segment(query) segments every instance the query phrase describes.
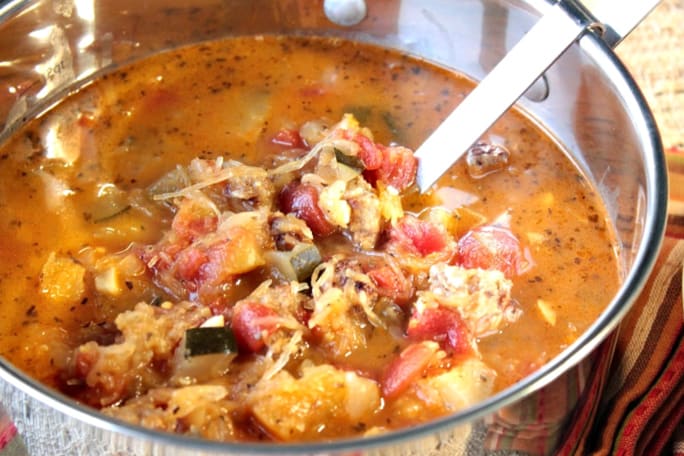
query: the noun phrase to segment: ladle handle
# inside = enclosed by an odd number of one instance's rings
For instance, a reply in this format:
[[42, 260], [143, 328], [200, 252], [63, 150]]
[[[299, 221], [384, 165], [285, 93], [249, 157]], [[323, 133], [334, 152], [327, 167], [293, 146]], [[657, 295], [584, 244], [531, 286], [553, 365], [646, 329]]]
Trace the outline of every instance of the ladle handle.
[[619, 44], [662, 0], [581, 0], [581, 2], [603, 29], [602, 39], [613, 48]]
[[602, 36], [611, 47], [620, 42], [661, 0], [582, 0], [561, 0], [550, 8], [475, 88], [438, 127], [416, 151], [415, 155], [419, 162], [416, 180], [421, 192], [425, 192], [487, 131], [554, 62], [564, 51], [589, 30], [601, 29]]

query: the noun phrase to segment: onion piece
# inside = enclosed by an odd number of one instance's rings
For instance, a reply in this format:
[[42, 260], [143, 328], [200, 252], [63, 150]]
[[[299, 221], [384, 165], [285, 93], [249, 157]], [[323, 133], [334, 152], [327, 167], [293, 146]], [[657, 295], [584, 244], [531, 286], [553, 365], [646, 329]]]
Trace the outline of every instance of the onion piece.
[[299, 343], [303, 340], [303, 335], [302, 331], [295, 331], [294, 333], [287, 343], [277, 360], [266, 370], [261, 379], [267, 381], [269, 380], [286, 366], [292, 356], [296, 353], [299, 348]]
[[154, 197], [157, 195], [176, 192], [192, 184], [191, 180], [186, 170], [182, 166], [178, 165], [175, 168], [164, 175], [159, 179], [148, 187], [147, 190], [148, 194]]

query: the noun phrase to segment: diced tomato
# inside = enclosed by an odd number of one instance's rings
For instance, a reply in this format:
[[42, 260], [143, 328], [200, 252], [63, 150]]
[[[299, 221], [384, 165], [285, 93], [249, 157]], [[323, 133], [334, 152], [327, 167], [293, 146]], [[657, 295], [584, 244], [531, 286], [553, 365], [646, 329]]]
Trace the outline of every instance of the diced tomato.
[[[110, 375], [105, 379], [98, 378], [95, 385], [82, 390], [73, 389], [74, 393], [79, 399], [85, 403], [93, 406], [99, 408], [108, 406], [122, 399], [126, 394], [126, 390], [129, 384], [127, 375]], [[96, 364], [99, 357], [99, 352], [96, 346], [91, 346], [85, 345], [76, 350], [73, 368], [73, 373], [76, 378], [82, 379], [86, 379]], [[73, 386], [66, 383], [64, 388], [73, 388]]]
[[285, 213], [292, 213], [298, 218], [303, 219], [316, 236], [326, 236], [330, 234], [335, 230], [335, 226], [328, 222], [323, 212], [318, 205], [318, 200], [319, 196], [318, 191], [314, 186], [297, 182], [292, 182], [283, 188], [280, 194], [279, 201], [280, 209]]
[[176, 257], [185, 247], [185, 243], [160, 243], [156, 245], [147, 246], [140, 248], [134, 245], [133, 250], [142, 261], [149, 269], [151, 273], [157, 276], [169, 273], [169, 269], [172, 268]]
[[360, 146], [359, 154], [358, 155], [364, 166], [367, 171], [379, 169], [383, 163], [383, 153], [381, 148], [369, 138], [357, 132], [351, 139]]
[[376, 170], [382, 165], [383, 155], [381, 150], [376, 143], [366, 136], [358, 132], [357, 132], [344, 129], [336, 131], [337, 135], [342, 138], [354, 142], [359, 146], [358, 157], [363, 164], [365, 170]]
[[171, 242], [173, 243], [159, 244], [159, 251], [163, 252], [163, 255], [169, 258], [174, 258], [188, 245], [184, 242]]
[[195, 239], [208, 233], [216, 230], [218, 219], [214, 214], [210, 214], [203, 212], [190, 201], [186, 203], [181, 204], [177, 213], [176, 213], [172, 222], [172, 229], [179, 239], [184, 241], [191, 242]]
[[176, 276], [184, 280], [197, 280], [199, 277], [200, 269], [208, 260], [206, 253], [198, 248], [192, 247], [188, 247], [180, 252], [174, 264], [175, 268]]
[[441, 252], [450, 247], [451, 240], [448, 234], [433, 223], [419, 219], [410, 215], [406, 215], [390, 230], [390, 241], [399, 243], [402, 247], [411, 252], [424, 256], [437, 252]]
[[304, 148], [306, 147], [303, 140], [299, 134], [298, 130], [288, 129], [282, 129], [276, 134], [272, 140], [273, 143], [281, 145], [292, 148]]
[[367, 272], [367, 274], [373, 281], [377, 287], [379, 294], [390, 298], [397, 304], [403, 306], [410, 302], [414, 292], [411, 282], [399, 271], [387, 266], [381, 266]]
[[416, 343], [408, 346], [389, 364], [383, 374], [381, 381], [382, 392], [384, 397], [388, 399], [394, 398], [402, 393], [417, 379], [424, 373], [436, 351], [436, 346], [423, 343]]
[[232, 261], [238, 257], [237, 252], [232, 251], [232, 243], [226, 241], [222, 241], [214, 244], [207, 248], [205, 254], [206, 261], [201, 265], [199, 272], [199, 282], [202, 284], [213, 285], [217, 285], [223, 282], [227, 282], [232, 281], [233, 277], [232, 266]]
[[403, 147], [385, 147], [380, 145], [376, 145], [381, 154], [381, 164], [377, 169], [364, 171], [364, 176], [373, 186], [378, 179], [400, 191], [402, 191], [412, 185], [415, 180], [418, 162], [411, 150]]
[[522, 263], [523, 253], [518, 239], [509, 229], [499, 226], [489, 225], [476, 228], [465, 234], [458, 242], [459, 264], [467, 268], [493, 269], [502, 271], [506, 277], [512, 277], [519, 274]]
[[237, 304], [233, 310], [231, 325], [239, 349], [243, 351], [254, 353], [260, 351], [265, 345], [264, 338], [271, 334], [277, 329], [273, 317], [278, 316], [274, 310], [264, 305], [254, 302], [242, 302]]
[[73, 364], [74, 368], [74, 373], [78, 378], [85, 379], [90, 372], [97, 361], [98, 357], [98, 353], [97, 350], [86, 350], [82, 349], [75, 351], [75, 356]]
[[364, 166], [364, 178], [374, 186], [378, 179], [400, 191], [407, 189], [414, 182], [417, 170], [417, 160], [410, 149], [399, 146], [392, 146], [388, 147], [374, 142], [362, 133], [345, 130], [340, 133], [343, 138], [354, 142], [359, 145], [358, 156]]
[[472, 349], [468, 330], [460, 315], [457, 310], [439, 306], [424, 309], [420, 314], [414, 313], [409, 320], [407, 330], [407, 334], [409, 338], [415, 341], [431, 340], [439, 343], [442, 348], [448, 348], [453, 354], [461, 354], [470, 352]]

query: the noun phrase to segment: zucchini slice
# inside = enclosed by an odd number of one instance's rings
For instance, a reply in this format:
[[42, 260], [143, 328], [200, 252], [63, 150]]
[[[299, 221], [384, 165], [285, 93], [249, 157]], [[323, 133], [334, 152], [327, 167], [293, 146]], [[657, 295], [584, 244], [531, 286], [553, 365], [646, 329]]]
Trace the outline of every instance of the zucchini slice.
[[334, 150], [336, 161], [340, 164], [345, 165], [350, 168], [359, 172], [361, 172], [366, 168], [362, 161], [359, 157], [345, 154], [343, 151], [336, 147], [335, 146]]
[[312, 244], [300, 243], [291, 251], [290, 262], [294, 271], [298, 281], [301, 282], [309, 278], [314, 270], [322, 261], [320, 253], [317, 247]]
[[185, 357], [188, 358], [202, 355], [220, 353], [237, 353], [237, 345], [234, 334], [231, 328], [225, 327], [199, 327], [186, 330], [185, 337]]
[[302, 282], [309, 278], [316, 266], [320, 264], [322, 260], [319, 250], [315, 245], [306, 243], [299, 243], [290, 251], [272, 251], [265, 254], [267, 263], [272, 267], [276, 269], [285, 280]]

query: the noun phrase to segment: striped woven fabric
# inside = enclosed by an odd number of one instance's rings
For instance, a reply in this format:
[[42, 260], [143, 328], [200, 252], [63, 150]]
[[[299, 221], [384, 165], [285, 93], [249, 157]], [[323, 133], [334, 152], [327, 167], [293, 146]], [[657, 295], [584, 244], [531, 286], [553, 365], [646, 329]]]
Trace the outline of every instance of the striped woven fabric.
[[610, 369], [611, 375], [601, 400], [600, 411], [591, 428], [587, 429], [578, 450], [579, 454], [614, 455], [671, 454], [675, 449], [684, 456], [684, 429], [681, 424], [684, 417], [684, 306], [682, 295], [682, 266], [684, 262], [684, 240], [666, 237], [655, 268], [640, 297], [620, 327], [614, 359]]

